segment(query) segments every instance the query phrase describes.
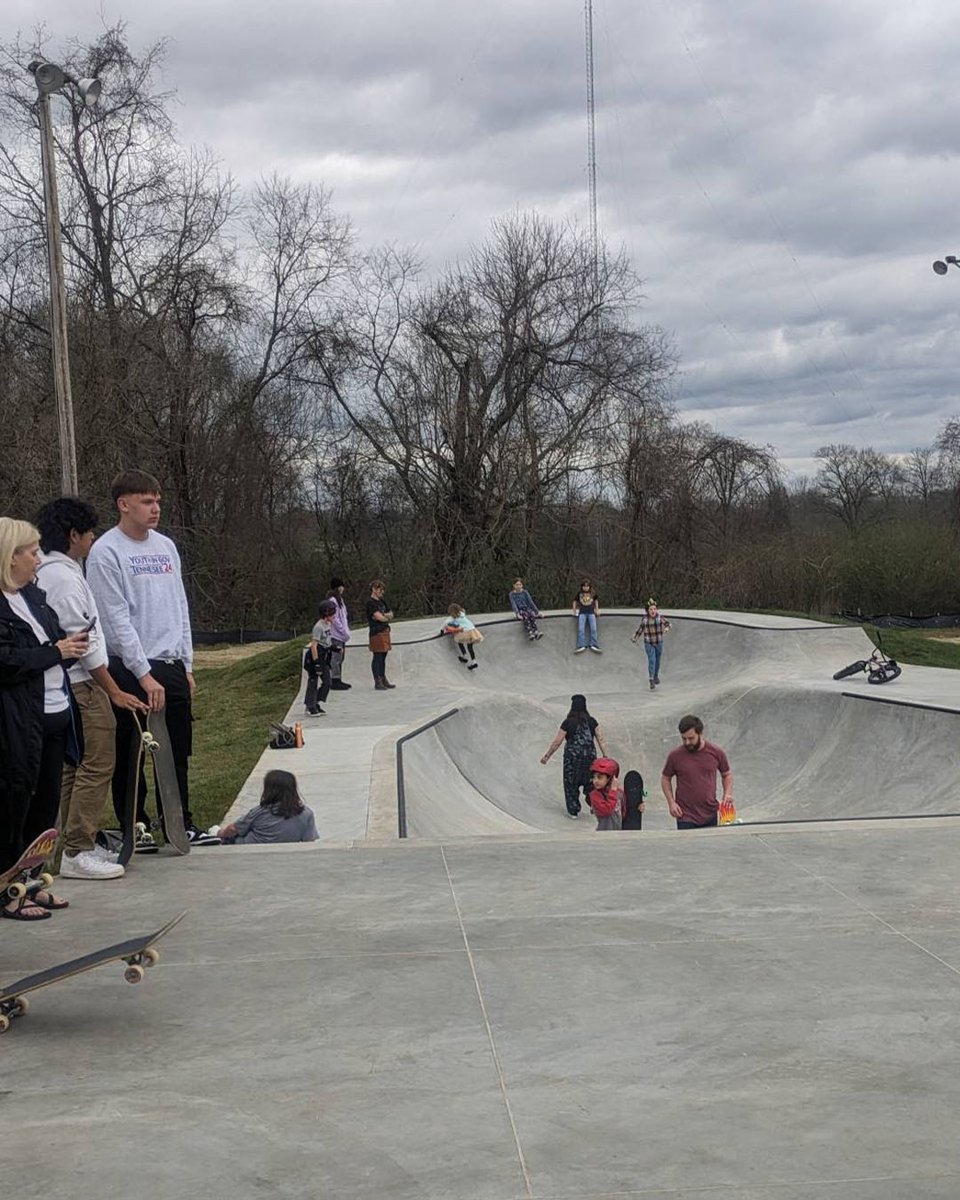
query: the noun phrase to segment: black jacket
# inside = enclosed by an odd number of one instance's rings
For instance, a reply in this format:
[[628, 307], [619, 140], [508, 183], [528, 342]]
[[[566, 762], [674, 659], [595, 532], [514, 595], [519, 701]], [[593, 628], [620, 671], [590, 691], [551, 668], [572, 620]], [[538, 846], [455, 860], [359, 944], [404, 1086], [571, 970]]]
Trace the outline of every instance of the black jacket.
[[[43, 742], [44, 671], [61, 663], [60, 651], [54, 644], [39, 645], [32, 627], [14, 612], [5, 596], [0, 591], [0, 828], [9, 826], [14, 812], [20, 811], [36, 786]], [[46, 602], [45, 593], [33, 583], [20, 592], [52, 643], [65, 637], [54, 611]], [[69, 683], [65, 678], [72, 720], [67, 746], [67, 761], [77, 765], [82, 757], [82, 727]]]

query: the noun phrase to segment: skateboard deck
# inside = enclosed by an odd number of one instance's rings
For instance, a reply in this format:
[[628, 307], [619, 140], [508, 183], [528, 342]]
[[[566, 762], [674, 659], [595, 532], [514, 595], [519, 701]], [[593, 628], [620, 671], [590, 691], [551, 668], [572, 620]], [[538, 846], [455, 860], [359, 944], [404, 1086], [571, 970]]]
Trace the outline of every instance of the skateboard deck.
[[125, 797], [125, 815], [123, 825], [123, 839], [119, 852], [118, 863], [126, 868], [133, 856], [136, 842], [140, 779], [145, 749], [145, 731], [136, 713], [128, 710], [126, 717], [134, 724], [135, 733], [128, 762]]
[[623, 783], [626, 803], [626, 813], [623, 820], [622, 829], [627, 830], [640, 830], [642, 826], [642, 813], [640, 807], [643, 803], [644, 791], [643, 779], [639, 772], [632, 770], [626, 773]]
[[[54, 827], [43, 832], [25, 849], [16, 863], [0, 875], [0, 892], [6, 899], [21, 899], [29, 889], [32, 882], [31, 873], [41, 866], [54, 853], [59, 833]], [[54, 879], [48, 874], [41, 874], [36, 879], [36, 886], [49, 887]]]
[[145, 968], [154, 966], [160, 955], [153, 945], [182, 920], [187, 912], [183, 912], [152, 934], [129, 939], [57, 965], [19, 980], [7, 986], [0, 986], [0, 1033], [7, 1032], [13, 1017], [22, 1016], [28, 1011], [29, 1003], [24, 997], [29, 993], [65, 979], [78, 975], [112, 961], [122, 961], [127, 965], [122, 975], [126, 982], [134, 984], [142, 981]]
[[164, 712], [150, 712], [147, 718], [147, 732], [144, 743], [153, 765], [158, 807], [162, 814], [163, 830], [167, 843], [179, 854], [184, 855], [190, 852], [190, 843], [185, 830], [180, 792]]

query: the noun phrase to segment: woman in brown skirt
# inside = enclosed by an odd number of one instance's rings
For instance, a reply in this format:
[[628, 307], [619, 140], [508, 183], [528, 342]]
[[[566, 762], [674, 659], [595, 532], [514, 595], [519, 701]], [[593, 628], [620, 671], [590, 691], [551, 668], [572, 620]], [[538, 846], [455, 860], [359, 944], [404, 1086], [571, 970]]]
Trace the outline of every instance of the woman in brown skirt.
[[373, 580], [370, 585], [370, 597], [366, 603], [365, 608], [369, 629], [369, 648], [372, 654], [372, 672], [377, 690], [393, 689], [395, 686], [387, 680], [385, 673], [387, 656], [391, 647], [390, 622], [393, 617], [393, 613], [384, 597], [385, 586], [382, 580]]

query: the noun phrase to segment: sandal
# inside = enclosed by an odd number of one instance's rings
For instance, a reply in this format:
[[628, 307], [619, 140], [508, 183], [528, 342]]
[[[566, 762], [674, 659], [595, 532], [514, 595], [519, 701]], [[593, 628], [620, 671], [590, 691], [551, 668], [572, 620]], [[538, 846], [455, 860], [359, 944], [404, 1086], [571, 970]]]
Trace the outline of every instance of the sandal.
[[42, 887], [28, 894], [30, 902], [42, 909], [53, 910], [65, 909], [69, 906], [69, 901], [55, 896], [50, 892]]
[[50, 918], [51, 912], [43, 911], [42, 906], [35, 905], [29, 896], [23, 896], [12, 910], [6, 907], [0, 908], [0, 917], [9, 919], [32, 922]]

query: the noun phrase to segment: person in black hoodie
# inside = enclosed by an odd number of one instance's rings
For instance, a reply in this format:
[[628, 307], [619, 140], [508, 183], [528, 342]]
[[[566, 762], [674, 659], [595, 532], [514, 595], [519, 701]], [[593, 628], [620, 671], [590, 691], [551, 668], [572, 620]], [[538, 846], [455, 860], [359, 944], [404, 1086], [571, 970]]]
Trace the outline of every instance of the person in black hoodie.
[[[31, 524], [8, 517], [0, 517], [0, 872], [10, 868], [33, 838], [56, 824], [60, 801], [60, 781], [64, 759], [76, 764], [82, 759], [82, 732], [64, 667], [88, 650], [87, 632], [66, 636], [34, 580], [39, 560], [39, 533]], [[44, 888], [19, 901], [12, 900], [0, 906], [0, 917], [22, 920], [48, 919], [50, 910], [67, 906]]]

